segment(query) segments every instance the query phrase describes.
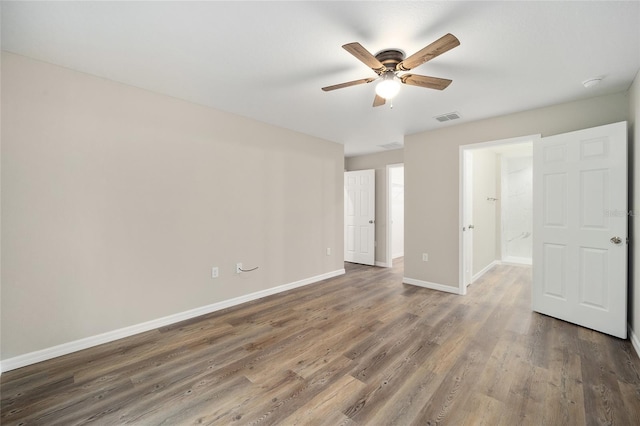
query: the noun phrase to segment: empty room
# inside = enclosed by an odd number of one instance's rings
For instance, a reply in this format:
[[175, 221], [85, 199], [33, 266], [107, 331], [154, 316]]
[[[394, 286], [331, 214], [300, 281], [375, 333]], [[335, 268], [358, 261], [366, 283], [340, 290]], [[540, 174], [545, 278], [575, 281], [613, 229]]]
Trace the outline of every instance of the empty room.
[[640, 36], [640, 1], [495, 2], [475, 1], [1, 1], [0, 6], [0, 235], [0, 423], [4, 425], [256, 425], [640, 425], [640, 263], [638, 209], [640, 194]]

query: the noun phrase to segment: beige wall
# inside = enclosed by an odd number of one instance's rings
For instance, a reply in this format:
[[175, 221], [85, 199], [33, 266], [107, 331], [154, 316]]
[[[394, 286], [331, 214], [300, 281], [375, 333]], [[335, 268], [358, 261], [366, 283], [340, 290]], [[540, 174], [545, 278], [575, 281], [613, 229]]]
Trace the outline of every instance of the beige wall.
[[[2, 176], [2, 132], [2, 112], [1, 101], [0, 104], [0, 239], [1, 241], [2, 229], [2, 195]], [[2, 245], [0, 241], [0, 361], [2, 358], [1, 356], [3, 347], [2, 342], [2, 265], [2, 254], [1, 249]], [[0, 101], [2, 98], [2, 68], [1, 66], [2, 58], [0, 54]]]
[[[2, 296], [2, 360], [12, 357], [342, 269], [343, 265], [343, 146], [230, 114], [7, 53], [2, 55]], [[235, 275], [235, 262], [259, 268], [256, 272]], [[211, 267], [220, 267], [220, 278], [211, 279]], [[334, 255], [326, 257], [326, 248], [331, 248]]]
[[629, 90], [629, 129], [630, 165], [629, 169], [630, 177], [630, 192], [629, 209], [631, 210], [629, 235], [631, 242], [631, 250], [629, 262], [630, 268], [629, 278], [630, 282], [629, 303], [629, 321], [636, 337], [640, 339], [640, 250], [638, 246], [640, 239], [640, 224], [638, 220], [640, 213], [640, 165], [640, 149], [638, 145], [640, 141], [640, 70]]
[[[607, 96], [597, 97], [464, 124], [444, 127], [438, 130], [411, 135], [405, 138], [405, 277], [447, 286], [458, 287], [459, 255], [458, 224], [459, 210], [459, 145], [491, 141], [541, 133], [543, 137], [556, 134], [627, 120], [629, 107], [626, 92]], [[421, 253], [429, 253], [429, 262], [421, 262]]]
[[473, 240], [473, 259], [472, 272], [474, 276], [500, 257], [496, 253], [496, 235], [499, 205], [497, 201], [488, 201], [487, 197], [499, 198], [497, 183], [499, 178], [498, 171], [499, 163], [497, 154], [489, 149], [472, 150], [472, 178], [473, 182], [472, 194]]
[[348, 171], [375, 169], [376, 201], [376, 222], [375, 226], [376, 242], [375, 258], [376, 262], [386, 263], [387, 239], [387, 185], [386, 166], [393, 164], [400, 164], [404, 162], [403, 149], [398, 149], [378, 153], [354, 157], [349, 157], [345, 159], [345, 170]]

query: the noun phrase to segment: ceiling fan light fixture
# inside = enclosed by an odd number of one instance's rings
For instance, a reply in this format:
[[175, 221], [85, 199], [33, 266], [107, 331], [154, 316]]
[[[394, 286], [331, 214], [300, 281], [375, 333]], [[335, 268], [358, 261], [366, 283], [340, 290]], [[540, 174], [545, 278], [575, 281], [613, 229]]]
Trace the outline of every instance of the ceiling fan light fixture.
[[400, 82], [393, 72], [386, 72], [382, 80], [376, 86], [375, 91], [377, 95], [387, 100], [394, 98], [398, 94], [400, 90]]

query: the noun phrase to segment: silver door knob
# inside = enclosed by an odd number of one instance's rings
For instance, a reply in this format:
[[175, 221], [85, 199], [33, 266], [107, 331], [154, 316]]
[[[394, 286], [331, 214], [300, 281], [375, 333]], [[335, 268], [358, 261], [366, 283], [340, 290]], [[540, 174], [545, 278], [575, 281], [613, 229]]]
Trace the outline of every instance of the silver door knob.
[[373, 220], [369, 220], [369, 223], [372, 224], [375, 222]]
[[474, 225], [469, 225], [468, 228], [470, 229], [474, 229], [475, 228]]
[[617, 237], [613, 237], [609, 240], [614, 244], [621, 244], [622, 240], [621, 238], [616, 236]]

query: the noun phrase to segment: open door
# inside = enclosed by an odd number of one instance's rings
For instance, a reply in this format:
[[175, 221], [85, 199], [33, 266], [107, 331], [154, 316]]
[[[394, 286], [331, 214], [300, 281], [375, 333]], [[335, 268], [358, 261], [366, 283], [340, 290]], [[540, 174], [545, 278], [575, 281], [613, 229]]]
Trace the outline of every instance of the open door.
[[344, 203], [345, 209], [345, 261], [370, 265], [374, 265], [375, 261], [375, 170], [345, 172], [345, 199]]
[[534, 203], [533, 244], [533, 310], [557, 318], [622, 338], [627, 338], [627, 294], [627, 123], [623, 122], [545, 138], [534, 144], [533, 181]]

